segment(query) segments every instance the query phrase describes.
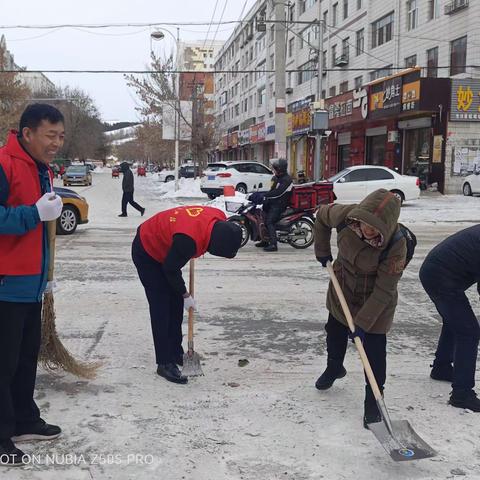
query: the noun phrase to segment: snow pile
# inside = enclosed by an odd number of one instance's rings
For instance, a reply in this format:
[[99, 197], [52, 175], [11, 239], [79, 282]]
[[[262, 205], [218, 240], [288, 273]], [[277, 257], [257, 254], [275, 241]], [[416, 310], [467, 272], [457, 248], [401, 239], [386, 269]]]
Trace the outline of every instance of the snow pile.
[[[239, 206], [243, 204], [248, 203], [247, 198], [248, 195], [243, 194], [239, 192], [235, 192], [235, 196], [228, 196], [226, 197], [222, 195], [207, 203], [208, 206], [214, 207], [224, 211], [227, 216], [234, 215]], [[233, 205], [229, 205], [227, 211], [227, 203], [231, 203]]]
[[93, 173], [97, 174], [104, 173], [105, 173], [105, 168], [103, 167], [96, 167], [93, 171]]
[[207, 195], [200, 191], [200, 179], [186, 178], [180, 178], [178, 183], [179, 189], [175, 192], [175, 181], [170, 182], [162, 183], [157, 187], [157, 192], [165, 198], [207, 198]]

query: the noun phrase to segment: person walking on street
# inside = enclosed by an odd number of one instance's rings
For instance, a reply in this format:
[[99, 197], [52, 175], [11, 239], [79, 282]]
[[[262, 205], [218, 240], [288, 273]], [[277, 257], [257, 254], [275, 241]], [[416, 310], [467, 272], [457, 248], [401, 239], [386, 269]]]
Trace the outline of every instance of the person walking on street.
[[[406, 239], [402, 236], [397, 241], [397, 233], [400, 227], [397, 222], [400, 214], [400, 202], [392, 193], [384, 189], [379, 189], [369, 195], [358, 205], [343, 205], [333, 204], [320, 207], [316, 215], [315, 232], [315, 255], [324, 268], [328, 261], [332, 261], [330, 240], [332, 227], [337, 229], [338, 254], [333, 267], [354, 320], [356, 331], [351, 334], [348, 324], [333, 286], [330, 281], [327, 297], [328, 320], [325, 329], [327, 333], [327, 367], [316, 383], [316, 389], [325, 390], [331, 387], [336, 379], [344, 377], [347, 373], [343, 365], [349, 335], [352, 341], [356, 335], [361, 339], [380, 390], [383, 392], [386, 379], [386, 336], [392, 324], [398, 298], [397, 285], [405, 267], [407, 252]], [[363, 427], [368, 428], [368, 424], [382, 421], [371, 387], [367, 383], [365, 391]]]
[[64, 118], [56, 108], [46, 104], [32, 104], [26, 108], [20, 119], [19, 132], [11, 130], [6, 145], [0, 148], [0, 464], [10, 466], [23, 464], [24, 453], [12, 443], [27, 440], [50, 440], [59, 436], [62, 430], [57, 426], [47, 424], [40, 416], [40, 412], [33, 398], [36, 379], [38, 357], [41, 341], [41, 321], [42, 297], [47, 285], [49, 255], [46, 222], [56, 220], [62, 212], [62, 199], [52, 191], [53, 171], [48, 167], [64, 143]]
[[425, 259], [420, 270], [420, 281], [441, 316], [443, 323], [430, 376], [435, 380], [450, 382], [452, 386], [449, 402], [452, 406], [480, 412], [480, 400], [474, 392], [476, 367], [480, 334], [479, 322], [464, 291], [476, 283], [480, 294], [480, 225], [476, 225], [460, 231], [444, 240], [431, 250]]
[[134, 177], [129, 165], [126, 161], [120, 164], [120, 170], [123, 174], [122, 187], [123, 193], [121, 206], [122, 212], [117, 216], [122, 217], [127, 217], [127, 204], [129, 204], [141, 213], [141, 216], [143, 216], [145, 212], [145, 208], [141, 207], [139, 204], [134, 201]]
[[225, 214], [220, 209], [204, 206], [182, 206], [158, 213], [140, 225], [132, 245], [132, 259], [137, 269], [140, 280], [144, 287], [149, 305], [157, 368], [157, 374], [172, 382], [182, 384], [187, 383], [187, 378], [182, 375], [177, 365], [183, 365], [182, 331], [183, 309], [195, 308], [195, 300], [187, 291], [182, 275], [181, 269], [190, 259], [199, 257], [207, 252], [213, 255], [228, 258], [234, 258], [240, 247], [242, 239], [241, 229], [234, 223], [227, 222]]

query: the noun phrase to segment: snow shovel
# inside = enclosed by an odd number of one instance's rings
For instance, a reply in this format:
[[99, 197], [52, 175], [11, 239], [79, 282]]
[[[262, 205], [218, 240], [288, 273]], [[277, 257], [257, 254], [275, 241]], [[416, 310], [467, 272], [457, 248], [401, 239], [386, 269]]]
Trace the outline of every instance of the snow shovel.
[[[394, 461], [402, 461], [417, 460], [436, 456], [436, 452], [424, 441], [418, 436], [407, 420], [392, 421], [389, 416], [385, 403], [372, 370], [361, 340], [357, 335], [354, 342], [360, 356], [364, 369], [373, 392], [382, 418], [382, 422], [372, 423], [368, 424], [368, 428], [373, 432], [375, 436]], [[331, 262], [327, 262], [327, 268], [350, 329], [353, 334], [355, 327], [351, 313], [333, 269]]]
[[[190, 307], [188, 314], [188, 349], [183, 358], [183, 364], [182, 375], [189, 377], [200, 376], [204, 375], [200, 363], [200, 357], [194, 350], [194, 309]], [[193, 257], [190, 261], [189, 282], [189, 292], [194, 298], [194, 261]]]

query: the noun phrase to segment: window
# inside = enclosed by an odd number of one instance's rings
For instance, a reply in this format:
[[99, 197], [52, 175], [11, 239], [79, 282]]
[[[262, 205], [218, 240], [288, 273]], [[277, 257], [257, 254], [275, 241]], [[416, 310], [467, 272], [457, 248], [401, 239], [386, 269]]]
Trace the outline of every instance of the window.
[[305, 3], [305, 9], [307, 10], [311, 8], [316, 2], [318, 0], [306, 0]]
[[336, 57], [336, 45], [334, 45], [331, 50], [331, 63], [333, 69], [335, 67]]
[[369, 169], [365, 169], [367, 173], [367, 178], [369, 181], [382, 180], [390, 180], [394, 179], [393, 175], [386, 170], [382, 168], [367, 168]]
[[467, 39], [467, 38], [466, 36], [455, 40], [450, 43], [450, 76], [456, 75], [460, 73], [464, 73], [466, 70]]
[[348, 37], [342, 40], [342, 56], [344, 56], [346, 60], [348, 60], [349, 54], [349, 37]]
[[237, 104], [235, 106], [235, 114], [237, 117], [240, 113], [240, 106], [241, 105]]
[[274, 70], [275, 68], [275, 63], [274, 54], [271, 54], [270, 57], [270, 70]]
[[308, 81], [317, 76], [316, 65], [316, 64], [315, 60], [310, 60], [304, 64], [299, 67], [298, 77], [298, 81], [297, 84], [299, 85]]
[[356, 56], [357, 56], [361, 55], [364, 51], [364, 29], [362, 29], [356, 32]]
[[390, 76], [392, 73], [392, 65], [389, 65], [385, 67], [384, 68], [372, 71], [369, 75], [370, 75], [370, 81], [373, 81], [379, 78]]
[[392, 12], [387, 15], [372, 23], [372, 48], [374, 48], [390, 41], [392, 38], [394, 19], [394, 12]]
[[259, 90], [258, 91], [258, 106], [261, 106], [265, 104], [265, 99], [266, 91], [265, 87], [264, 87]]
[[357, 10], [361, 9], [362, 7], [362, 0], [357, 0]]
[[361, 88], [363, 83], [363, 76], [357, 76], [359, 77], [355, 77], [354, 82], [354, 88], [357, 90]]
[[348, 16], [348, 1], [350, 0], [343, 0], [343, 19], [346, 19]]
[[357, 169], [359, 170], [354, 170], [349, 173], [343, 177], [345, 180], [345, 182], [363, 182], [367, 180], [367, 175], [366, 171], [369, 169]]
[[333, 86], [331, 87], [330, 87], [329, 91], [329, 95], [330, 97], [334, 97], [336, 94], [336, 88], [337, 87]]
[[294, 46], [294, 38], [292, 38], [289, 40], [288, 47], [288, 55], [290, 58], [293, 54]]
[[438, 18], [439, 16], [439, 9], [438, 0], [428, 0], [428, 20], [432, 20]]
[[333, 5], [332, 16], [332, 25], [335, 26], [337, 25], [338, 21], [338, 3], [336, 3]]
[[324, 99], [326, 98], [326, 91], [324, 88], [321, 93], [321, 98]]
[[328, 10], [327, 10], [323, 12], [323, 20], [324, 32], [327, 28], [328, 22]]
[[325, 49], [322, 54], [322, 74], [326, 74], [327, 62], [327, 52]]
[[270, 41], [273, 42], [275, 37], [275, 25], [272, 25], [270, 29]]
[[344, 93], [348, 91], [348, 80], [341, 83], [340, 82], [339, 91], [340, 94]]
[[417, 0], [407, 0], [407, 30], [409, 31], [415, 29], [418, 25], [418, 13]]
[[289, 22], [293, 22], [295, 19], [295, 4], [290, 4], [288, 7], [288, 17], [287, 17]]
[[306, 4], [305, 0], [299, 0], [299, 16], [303, 14], [305, 12]]
[[436, 47], [431, 49], [427, 50], [427, 77], [432, 77], [436, 78], [438, 75], [438, 47]]
[[415, 67], [417, 64], [417, 55], [412, 55], [410, 56], [405, 58], [405, 67], [408, 68]]

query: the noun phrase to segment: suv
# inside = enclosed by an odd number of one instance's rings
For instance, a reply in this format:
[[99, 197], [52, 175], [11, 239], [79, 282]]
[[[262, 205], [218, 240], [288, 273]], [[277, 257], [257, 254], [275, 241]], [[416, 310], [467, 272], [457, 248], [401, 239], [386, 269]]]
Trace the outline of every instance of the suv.
[[270, 190], [273, 174], [272, 170], [260, 163], [255, 161], [229, 161], [225, 162], [218, 162], [209, 164], [201, 177], [201, 191], [207, 194], [211, 200], [223, 194], [223, 187], [229, 185], [234, 186], [235, 190], [245, 194], [254, 191], [266, 191]]

